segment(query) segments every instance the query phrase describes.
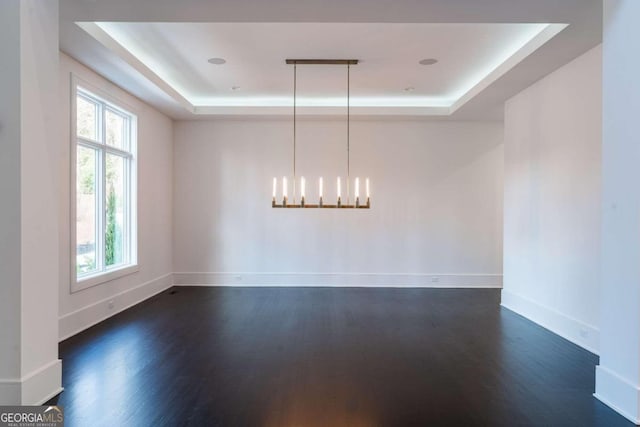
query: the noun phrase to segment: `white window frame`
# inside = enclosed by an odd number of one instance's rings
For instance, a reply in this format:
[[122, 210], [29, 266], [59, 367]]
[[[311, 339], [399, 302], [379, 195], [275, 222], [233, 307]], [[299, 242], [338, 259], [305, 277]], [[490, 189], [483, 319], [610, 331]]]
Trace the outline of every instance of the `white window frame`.
[[[70, 185], [70, 202], [71, 293], [111, 281], [135, 273], [139, 270], [137, 252], [138, 252], [137, 177], [138, 160], [137, 155], [137, 116], [135, 109], [75, 75], [71, 74], [71, 114]], [[101, 181], [96, 192], [98, 214], [96, 224], [98, 231], [96, 238], [96, 263], [102, 267], [99, 271], [79, 277], [77, 273], [76, 211], [77, 207], [76, 182], [76, 158], [78, 146], [85, 146], [102, 152], [96, 179]], [[129, 202], [125, 214], [128, 218], [127, 227], [124, 234], [128, 263], [112, 267], [102, 266], [104, 255], [104, 225], [106, 221], [106, 211], [104, 207], [105, 176], [104, 171], [108, 152], [128, 159], [129, 169], [125, 172], [126, 178], [125, 191]], [[97, 142], [77, 135], [77, 113], [76, 100], [79, 92], [84, 96], [101, 105], [97, 119], [100, 132]], [[129, 141], [129, 149], [125, 151], [98, 141], [105, 136], [104, 114], [108, 110], [127, 116], [130, 126]]]

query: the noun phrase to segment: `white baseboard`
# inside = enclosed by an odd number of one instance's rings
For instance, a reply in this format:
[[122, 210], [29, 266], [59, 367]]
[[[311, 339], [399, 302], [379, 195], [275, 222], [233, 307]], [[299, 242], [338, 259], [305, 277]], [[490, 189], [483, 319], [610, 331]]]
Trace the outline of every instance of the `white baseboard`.
[[640, 426], [640, 388], [626, 380], [611, 370], [601, 365], [596, 367], [596, 391], [593, 396], [635, 424]]
[[0, 379], [0, 405], [40, 405], [47, 401], [59, 393], [63, 391], [62, 385], [62, 367], [61, 360], [56, 359], [35, 370], [19, 379]]
[[536, 302], [503, 289], [501, 293], [502, 295], [501, 305], [506, 308], [519, 314], [547, 329], [556, 334], [593, 353], [598, 354], [599, 350], [599, 331], [596, 327], [587, 324]]
[[[66, 339], [106, 319], [167, 289], [173, 285], [173, 273], [167, 274], [124, 291], [70, 313], [64, 315], [59, 318], [59, 341]], [[109, 307], [109, 301], [113, 301], [114, 308]]]
[[315, 287], [402, 287], [410, 288], [417, 287], [440, 288], [502, 288], [502, 274], [381, 274], [359, 273], [275, 273], [231, 272], [176, 272], [174, 276], [174, 284], [180, 286], [228, 286]]

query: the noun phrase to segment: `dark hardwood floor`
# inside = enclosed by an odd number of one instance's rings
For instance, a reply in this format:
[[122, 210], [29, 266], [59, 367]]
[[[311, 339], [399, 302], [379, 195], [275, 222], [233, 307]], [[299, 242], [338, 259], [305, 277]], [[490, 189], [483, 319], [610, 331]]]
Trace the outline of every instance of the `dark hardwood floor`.
[[633, 425], [592, 397], [596, 356], [499, 306], [499, 290], [335, 288], [226, 288], [183, 287], [171, 289], [59, 344], [65, 390], [56, 401], [65, 408], [66, 426], [339, 426], [629, 426]]

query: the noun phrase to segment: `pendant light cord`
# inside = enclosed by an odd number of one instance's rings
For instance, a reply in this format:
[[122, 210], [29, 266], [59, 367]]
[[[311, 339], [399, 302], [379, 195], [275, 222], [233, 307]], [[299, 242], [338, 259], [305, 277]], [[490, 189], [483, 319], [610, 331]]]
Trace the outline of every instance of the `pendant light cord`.
[[351, 202], [350, 201], [350, 64], [347, 64], [347, 203]]
[[293, 197], [294, 205], [296, 202], [296, 134], [297, 136], [296, 128], [297, 92], [297, 64], [294, 64], [294, 97], [293, 116], [294, 120], [293, 127]]

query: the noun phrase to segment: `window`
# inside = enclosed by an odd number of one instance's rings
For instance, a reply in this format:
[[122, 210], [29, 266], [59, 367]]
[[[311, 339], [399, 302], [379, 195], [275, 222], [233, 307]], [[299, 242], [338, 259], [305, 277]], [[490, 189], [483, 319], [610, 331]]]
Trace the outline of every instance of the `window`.
[[75, 172], [75, 248], [74, 267], [77, 285], [81, 288], [91, 286], [130, 272], [136, 264], [136, 154], [136, 116], [75, 84], [75, 124], [74, 128]]

